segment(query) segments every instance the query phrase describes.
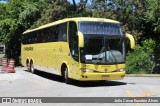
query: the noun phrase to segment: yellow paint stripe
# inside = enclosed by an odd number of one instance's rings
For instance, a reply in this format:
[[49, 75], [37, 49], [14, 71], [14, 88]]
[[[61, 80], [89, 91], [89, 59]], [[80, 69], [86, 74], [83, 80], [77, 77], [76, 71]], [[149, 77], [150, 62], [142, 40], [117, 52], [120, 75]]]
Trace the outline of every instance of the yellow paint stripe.
[[[155, 95], [159, 95], [160, 94], [160, 90], [156, 91], [146, 91], [142, 94], [143, 95], [139, 97], [147, 97]], [[136, 97], [130, 90], [126, 90], [127, 95], [130, 97]], [[140, 103], [136, 103], [136, 106], [141, 106]]]
[[159, 95], [160, 93], [160, 91], [146, 91], [145, 93], [144, 91], [143, 97], [147, 97], [155, 95]]
[[[135, 97], [135, 96], [130, 90], [126, 90], [127, 95], [130, 97]], [[140, 103], [135, 103], [135, 106], [141, 106]]]

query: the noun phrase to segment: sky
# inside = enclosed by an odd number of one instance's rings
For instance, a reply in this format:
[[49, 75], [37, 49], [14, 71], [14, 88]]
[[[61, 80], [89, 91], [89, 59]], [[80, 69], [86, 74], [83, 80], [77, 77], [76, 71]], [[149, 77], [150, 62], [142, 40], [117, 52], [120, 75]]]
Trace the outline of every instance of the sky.
[[[81, 1], [79, 0], [75, 0], [76, 3], [79, 3]], [[66, 0], [68, 1], [72, 3], [73, 3], [72, 0]], [[91, 2], [92, 1], [88, 0], [89, 5]]]
[[[75, 0], [76, 3], [79, 3], [80, 0]], [[66, 0], [68, 1], [72, 3], [72, 0]]]
[[7, 1], [9, 0], [0, 0], [0, 3], [4, 3], [4, 4], [9, 2]]

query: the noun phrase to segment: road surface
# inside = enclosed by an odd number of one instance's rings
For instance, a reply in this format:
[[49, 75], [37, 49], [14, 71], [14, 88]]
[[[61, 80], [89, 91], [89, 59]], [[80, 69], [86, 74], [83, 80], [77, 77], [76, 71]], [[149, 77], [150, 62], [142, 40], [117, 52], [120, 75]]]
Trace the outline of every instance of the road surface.
[[[65, 84], [63, 78], [55, 75], [39, 71], [35, 74], [30, 73], [26, 71], [25, 72], [25, 68], [17, 67], [16, 69], [16, 73], [4, 74], [0, 74], [0, 97], [160, 97], [160, 77], [127, 77], [126, 76], [124, 80], [114, 81], [107, 81], [103, 83], [101, 82], [96, 81], [92, 82], [84, 82], [74, 81], [73, 80], [71, 84]], [[116, 105], [123, 106], [146, 106], [146, 105], [146, 103], [109, 103], [78, 103], [55, 103], [54, 105], [61, 106], [78, 106], [94, 106], [101, 105], [118, 106]], [[32, 105], [41, 106], [45, 104], [11, 104], [17, 106], [25, 105], [29, 106]], [[159, 106], [160, 104], [160, 103], [149, 103], [147, 105], [152, 106]], [[48, 103], [47, 105], [53, 105], [53, 104]], [[4, 106], [4, 104], [0, 104], [0, 106]], [[5, 104], [6, 106], [11, 105], [9, 104]]]

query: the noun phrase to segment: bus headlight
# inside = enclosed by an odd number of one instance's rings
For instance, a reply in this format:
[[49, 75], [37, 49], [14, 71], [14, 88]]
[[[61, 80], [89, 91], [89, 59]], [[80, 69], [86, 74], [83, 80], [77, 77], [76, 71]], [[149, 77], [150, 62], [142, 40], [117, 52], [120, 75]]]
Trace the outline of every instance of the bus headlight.
[[125, 71], [125, 69], [123, 68], [116, 71], [119, 72]]
[[90, 69], [82, 68], [80, 69], [84, 72], [94, 72], [94, 70]]

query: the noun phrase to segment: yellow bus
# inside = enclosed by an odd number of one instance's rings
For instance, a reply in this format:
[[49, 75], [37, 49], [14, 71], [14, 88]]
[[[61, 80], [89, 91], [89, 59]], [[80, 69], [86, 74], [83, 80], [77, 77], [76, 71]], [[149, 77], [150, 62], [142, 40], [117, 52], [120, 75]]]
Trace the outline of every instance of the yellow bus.
[[[28, 71], [34, 73], [36, 69], [44, 71], [50, 73], [62, 76], [65, 78], [65, 83], [69, 83], [71, 79], [82, 81], [110, 80], [120, 80], [124, 78], [125, 74], [125, 39], [126, 37], [122, 30], [119, 22], [114, 20], [100, 18], [82, 17], [75, 18], [69, 18], [57, 21], [41, 26], [37, 28], [25, 31], [22, 36], [21, 57], [22, 65], [27, 67]], [[131, 45], [134, 46], [134, 39], [129, 34], [128, 36], [131, 40]]]

